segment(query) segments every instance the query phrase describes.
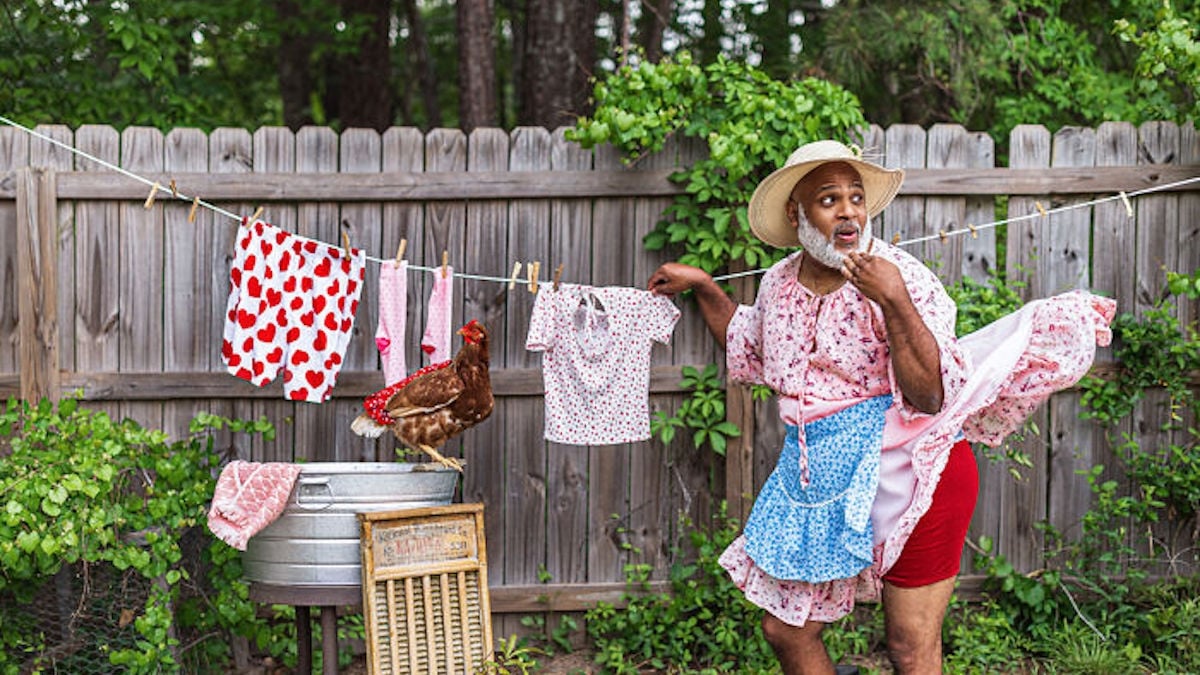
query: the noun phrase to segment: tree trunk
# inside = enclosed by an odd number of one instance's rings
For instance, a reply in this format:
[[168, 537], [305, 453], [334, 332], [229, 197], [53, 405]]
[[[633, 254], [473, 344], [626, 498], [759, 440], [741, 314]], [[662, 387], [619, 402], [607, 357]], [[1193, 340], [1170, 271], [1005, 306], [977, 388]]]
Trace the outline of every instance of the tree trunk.
[[278, 75], [283, 108], [284, 124], [294, 131], [304, 126], [313, 124], [314, 120], [310, 105], [313, 83], [310, 61], [312, 55], [314, 39], [312, 35], [300, 30], [300, 9], [296, 0], [279, 0], [276, 4], [277, 17], [281, 31], [278, 55]]
[[457, 12], [459, 60], [460, 112], [459, 126], [468, 133], [477, 127], [497, 126], [499, 122], [497, 100], [495, 45], [493, 37], [494, 11], [491, 0], [457, 0]]
[[598, 13], [597, 0], [526, 0], [526, 38], [524, 42], [518, 117], [518, 124], [552, 128], [574, 124], [577, 117], [588, 113], [587, 106], [596, 57], [595, 27]]
[[411, 40], [411, 52], [420, 85], [421, 95], [426, 115], [426, 128], [442, 127], [442, 120], [437, 93], [437, 80], [419, 9], [416, 0], [404, 0], [405, 12], [408, 20]]
[[383, 131], [393, 124], [393, 100], [391, 82], [391, 61], [389, 33], [392, 0], [342, 0], [343, 17], [349, 22], [365, 22], [366, 28], [356, 50], [338, 58], [338, 102], [339, 120], [343, 128], [360, 127]]
[[638, 32], [642, 38], [642, 44], [645, 54], [645, 58], [648, 62], [657, 63], [663, 56], [663, 40], [666, 28], [670, 25], [672, 17], [672, 0], [647, 0], [642, 3], [643, 11]]

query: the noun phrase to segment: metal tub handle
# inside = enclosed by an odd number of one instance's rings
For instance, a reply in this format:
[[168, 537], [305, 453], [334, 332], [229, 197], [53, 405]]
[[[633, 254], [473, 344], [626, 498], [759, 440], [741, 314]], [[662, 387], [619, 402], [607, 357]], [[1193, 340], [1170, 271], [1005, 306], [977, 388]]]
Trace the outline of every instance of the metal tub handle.
[[[328, 508], [334, 504], [334, 494], [330, 482], [330, 477], [326, 476], [322, 477], [309, 477], [299, 476], [295, 499], [296, 506], [302, 509], [309, 510], [323, 510]], [[328, 494], [328, 501], [319, 504], [305, 503], [301, 501], [303, 489], [309, 486], [318, 486], [323, 487]]]

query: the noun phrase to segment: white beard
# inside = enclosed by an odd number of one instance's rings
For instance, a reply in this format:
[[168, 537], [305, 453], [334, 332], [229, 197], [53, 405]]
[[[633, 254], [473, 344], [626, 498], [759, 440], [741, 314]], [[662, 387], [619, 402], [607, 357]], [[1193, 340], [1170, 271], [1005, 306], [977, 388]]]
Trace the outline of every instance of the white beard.
[[[824, 235], [814, 226], [809, 222], [803, 211], [798, 209], [798, 219], [797, 236], [803, 249], [819, 263], [833, 269], [841, 269], [846, 255], [837, 249], [829, 238]], [[857, 250], [862, 253], [866, 252], [872, 238], [872, 228], [869, 215], [861, 228]]]

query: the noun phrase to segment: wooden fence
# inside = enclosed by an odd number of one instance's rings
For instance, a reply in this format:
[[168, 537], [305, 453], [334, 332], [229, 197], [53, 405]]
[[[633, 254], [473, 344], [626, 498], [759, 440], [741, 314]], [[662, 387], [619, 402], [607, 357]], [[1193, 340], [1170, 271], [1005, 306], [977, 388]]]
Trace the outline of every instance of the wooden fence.
[[[348, 431], [364, 396], [383, 386], [374, 341], [378, 264], [368, 263], [365, 290], [334, 399], [319, 405], [283, 401], [279, 381], [260, 389], [226, 374], [219, 354], [236, 220], [203, 208], [190, 223], [190, 202], [162, 196], [148, 209], [146, 185], [16, 129], [0, 128], [0, 397], [52, 395], [80, 389], [86, 404], [179, 435], [198, 410], [251, 419], [265, 414], [279, 428], [276, 440], [236, 446], [238, 457], [259, 461], [391, 461], [394, 442], [367, 442]], [[680, 142], [628, 169], [611, 150], [585, 151], [544, 129], [389, 131], [274, 128], [199, 130], [44, 126], [38, 131], [105, 161], [241, 215], [265, 206], [263, 219], [306, 237], [337, 243], [344, 225], [354, 246], [379, 259], [391, 259], [405, 238], [409, 262], [436, 267], [445, 251], [456, 271], [507, 278], [515, 261], [540, 261], [543, 281], [561, 263], [565, 282], [641, 287], [664, 256], [644, 251], [641, 241], [679, 190], [668, 173], [700, 150]], [[464, 279], [455, 285], [454, 324], [476, 317], [491, 327], [496, 413], [449, 451], [467, 459], [461, 501], [484, 503], [497, 636], [518, 631], [522, 613], [580, 610], [598, 599], [616, 599], [628, 563], [647, 563], [662, 581], [686, 536], [680, 515], [704, 523], [724, 497], [733, 515], [742, 516], [776, 458], [782, 431], [772, 403], [755, 404], [740, 386], [729, 390], [729, 416], [745, 431], [724, 458], [692, 449], [688, 438], [596, 448], [544, 442], [540, 355], [523, 349], [533, 297], [520, 285]], [[997, 197], [1007, 198], [1007, 216], [1017, 217], [1200, 176], [1200, 141], [1191, 126], [1111, 123], [1095, 129], [1022, 126], [1013, 131], [1008, 168], [997, 168], [991, 138], [956, 126], [871, 128], [862, 143], [886, 165], [909, 170], [902, 192], [882, 217], [882, 237], [948, 234], [909, 248], [949, 283], [963, 276], [985, 280], [1005, 245], [1008, 274], [1024, 280], [1028, 299], [1084, 286], [1117, 298], [1121, 311], [1141, 311], [1158, 297], [1167, 272], [1200, 269], [1200, 193], [1194, 185], [1133, 198], [1130, 213], [1119, 199], [953, 237], [997, 218]], [[1036, 464], [1024, 482], [1011, 480], [1006, 467], [981, 459], [982, 488], [971, 536], [988, 535], [1020, 569], [1035, 569], [1041, 561], [1040, 519], [1072, 533], [1089, 501], [1088, 485], [1076, 470], [1112, 461], [1101, 429], [1078, 418], [1078, 394], [1064, 391], [1034, 416], [1041, 433], [1023, 441]], [[693, 306], [685, 302], [671, 343], [653, 352], [651, 410], [673, 410], [680, 404], [679, 367], [722, 360]], [[408, 364], [418, 366], [429, 272], [409, 275]], [[1153, 435], [1161, 412], [1153, 401], [1143, 406], [1131, 430]], [[750, 298], [752, 280], [738, 290]]]

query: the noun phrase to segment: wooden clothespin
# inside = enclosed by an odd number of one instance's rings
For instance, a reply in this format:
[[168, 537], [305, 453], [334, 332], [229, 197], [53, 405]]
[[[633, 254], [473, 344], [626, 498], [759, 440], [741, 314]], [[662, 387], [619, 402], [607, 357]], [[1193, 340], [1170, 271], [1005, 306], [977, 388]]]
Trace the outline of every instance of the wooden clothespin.
[[160, 183], [156, 181], [151, 188], [150, 192], [144, 203], [144, 208], [148, 210], [153, 206], [157, 193], [160, 188]]
[[171, 178], [169, 182], [169, 188], [172, 194], [172, 197], [178, 199], [179, 197], [175, 179]]
[[1132, 206], [1131, 202], [1127, 195], [1124, 191], [1120, 191], [1119, 195], [1126, 209], [1127, 217], [1132, 218], [1134, 217], [1134, 210]]
[[939, 237], [942, 243], [945, 243], [947, 239], [947, 235], [946, 231], [943, 229], [939, 231]]
[[538, 276], [540, 269], [540, 262], [536, 261], [528, 263], [527, 271], [528, 273], [528, 289], [530, 293], [536, 294], [538, 290]]
[[976, 227], [971, 223], [967, 223], [967, 227], [969, 230], [973, 239], [978, 239], [978, 231]]
[[443, 278], [447, 278], [448, 258], [448, 251], [444, 249], [443, 251], [442, 258], [441, 273]]
[[562, 262], [557, 267], [554, 274], [553, 279], [553, 290], [557, 292], [559, 289], [561, 277], [564, 265]]
[[259, 220], [259, 218], [264, 211], [264, 207], [259, 206], [253, 214], [249, 220], [247, 224], [252, 225]]
[[1039, 201], [1035, 201], [1035, 207], [1041, 215], [1043, 217], [1047, 217], [1048, 215], [1047, 211]]
[[347, 231], [343, 229], [342, 234], [343, 242], [345, 253], [348, 258], [352, 256], [350, 239]]
[[194, 223], [195, 221], [196, 215], [200, 200], [198, 196], [193, 198], [191, 207], [188, 214], [188, 223]]
[[399, 243], [395, 259], [395, 263], [397, 267], [401, 264], [407, 245], [407, 238], [402, 238]]
[[899, 233], [895, 233], [892, 238], [892, 245], [896, 245], [900, 243], [901, 237]]
[[515, 287], [522, 265], [521, 261], [516, 261], [514, 264], [508, 285], [508, 290], [512, 291]]

